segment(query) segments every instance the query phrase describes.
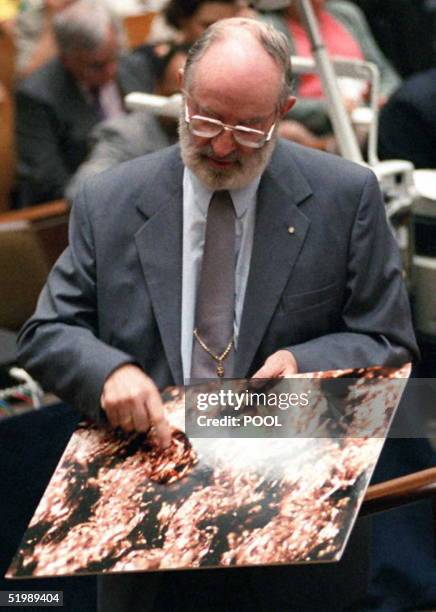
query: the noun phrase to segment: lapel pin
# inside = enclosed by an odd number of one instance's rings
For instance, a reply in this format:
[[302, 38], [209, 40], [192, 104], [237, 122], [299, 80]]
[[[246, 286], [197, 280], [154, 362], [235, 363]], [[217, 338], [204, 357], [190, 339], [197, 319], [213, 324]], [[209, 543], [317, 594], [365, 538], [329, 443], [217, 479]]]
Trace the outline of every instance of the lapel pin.
[[287, 230], [289, 234], [294, 234], [295, 232], [295, 227], [293, 226], [289, 226]]

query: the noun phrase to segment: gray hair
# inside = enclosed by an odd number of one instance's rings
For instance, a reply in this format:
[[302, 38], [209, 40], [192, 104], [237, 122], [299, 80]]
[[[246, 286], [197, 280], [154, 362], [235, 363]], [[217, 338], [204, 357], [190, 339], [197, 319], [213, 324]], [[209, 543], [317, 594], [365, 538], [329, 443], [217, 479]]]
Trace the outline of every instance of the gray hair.
[[225, 39], [230, 35], [232, 30], [243, 28], [251, 32], [265, 50], [272, 58], [281, 70], [283, 77], [283, 84], [279, 99], [279, 104], [283, 104], [292, 92], [293, 86], [293, 76], [290, 56], [291, 52], [286, 36], [271, 25], [254, 19], [242, 18], [235, 18], [223, 19], [211, 25], [197, 41], [192, 46], [189, 50], [184, 70], [186, 80], [189, 80], [192, 74], [192, 69], [214, 43]]
[[118, 36], [120, 35], [121, 27], [118, 20], [105, 5], [98, 1], [84, 0], [77, 0], [56, 14], [53, 20], [53, 27], [55, 39], [60, 53], [66, 55], [78, 49], [84, 49], [90, 51], [97, 49], [104, 43], [108, 35], [111, 30], [115, 31]]

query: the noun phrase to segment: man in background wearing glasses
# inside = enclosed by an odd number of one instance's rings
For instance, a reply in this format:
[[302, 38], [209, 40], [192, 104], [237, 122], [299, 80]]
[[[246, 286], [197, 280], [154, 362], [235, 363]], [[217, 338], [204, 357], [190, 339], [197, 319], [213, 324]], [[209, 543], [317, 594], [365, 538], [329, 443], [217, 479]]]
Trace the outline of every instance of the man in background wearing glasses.
[[[54, 268], [34, 315], [20, 333], [20, 360], [43, 385], [97, 420], [104, 413], [113, 426], [129, 431], [147, 431], [152, 425], [159, 444], [167, 447], [171, 436], [157, 389], [191, 378], [197, 354], [208, 358], [218, 377], [277, 377], [304, 371], [400, 364], [412, 360], [416, 350], [397, 248], [387, 224], [377, 182], [369, 170], [329, 155], [277, 140], [276, 124], [296, 101], [290, 94], [291, 74], [288, 46], [279, 32], [253, 20], [233, 19], [214, 24], [190, 51], [182, 80], [184, 104], [180, 121], [180, 145], [134, 160], [88, 181], [72, 208], [69, 247]], [[154, 605], [156, 575], [105, 576], [99, 610], [324, 610], [342, 610], [358, 603], [366, 587], [366, 542], [354, 534], [342, 562], [328, 566], [242, 569], [169, 573]], [[211, 346], [204, 332], [198, 333], [197, 316], [203, 296], [202, 259], [206, 258], [208, 211], [216, 194], [224, 194], [233, 211], [235, 255], [231, 288], [209, 286], [204, 301], [206, 310], [227, 293], [232, 300], [232, 330], [219, 349]], [[211, 231], [217, 247], [230, 236]]]
[[104, 3], [87, 0], [76, 0], [57, 10], [53, 17], [52, 28], [58, 56], [36, 70], [20, 83], [16, 92], [16, 124], [18, 165], [17, 206], [24, 207], [62, 198], [67, 184], [88, 153], [88, 138], [91, 131], [101, 121], [120, 117], [125, 113], [123, 96], [133, 91], [149, 91], [152, 85], [150, 75], [146, 74], [133, 55], [122, 55], [120, 45], [121, 33], [120, 24]]

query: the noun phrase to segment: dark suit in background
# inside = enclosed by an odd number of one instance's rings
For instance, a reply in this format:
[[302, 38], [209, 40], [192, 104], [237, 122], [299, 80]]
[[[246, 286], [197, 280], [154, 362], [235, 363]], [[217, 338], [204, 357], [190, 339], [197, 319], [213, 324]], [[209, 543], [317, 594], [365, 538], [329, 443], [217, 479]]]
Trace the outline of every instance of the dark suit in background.
[[406, 80], [385, 105], [381, 110], [379, 121], [379, 154], [382, 159], [405, 159], [410, 161], [418, 168], [436, 168], [436, 68], [417, 74]]
[[[93, 127], [101, 120], [95, 107], [91, 105], [75, 80], [58, 59], [55, 59], [24, 80], [17, 89], [16, 98], [16, 123], [18, 166], [18, 206], [31, 205], [63, 197], [65, 185], [88, 154], [88, 137]], [[152, 84], [149, 74], [143, 71], [143, 66], [134, 57], [124, 56], [118, 60], [118, 85], [122, 96], [134, 91], [150, 91]]]

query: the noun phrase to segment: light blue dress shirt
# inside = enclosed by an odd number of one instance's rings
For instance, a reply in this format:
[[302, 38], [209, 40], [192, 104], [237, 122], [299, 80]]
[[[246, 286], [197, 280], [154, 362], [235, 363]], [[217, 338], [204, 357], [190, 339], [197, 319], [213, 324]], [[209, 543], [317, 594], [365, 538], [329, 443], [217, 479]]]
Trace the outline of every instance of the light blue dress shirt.
[[[183, 251], [182, 274], [181, 351], [184, 380], [190, 379], [196, 297], [199, 280], [204, 245], [207, 214], [210, 201], [213, 194], [189, 169], [185, 168], [183, 180]], [[253, 243], [256, 207], [256, 195], [260, 180], [260, 176], [243, 188], [230, 191], [236, 214], [236, 250], [237, 256], [235, 274], [235, 295], [234, 336], [236, 349], [248, 276]]]

